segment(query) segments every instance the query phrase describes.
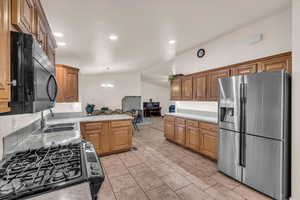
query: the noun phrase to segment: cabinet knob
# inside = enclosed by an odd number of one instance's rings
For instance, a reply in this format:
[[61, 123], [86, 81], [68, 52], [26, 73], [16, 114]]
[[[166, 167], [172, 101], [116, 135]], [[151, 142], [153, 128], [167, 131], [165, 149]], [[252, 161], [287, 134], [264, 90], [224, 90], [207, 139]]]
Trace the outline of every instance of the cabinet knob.
[[11, 80], [13, 81], [8, 81], [7, 83], [8, 85], [17, 86], [17, 81], [15, 80]]

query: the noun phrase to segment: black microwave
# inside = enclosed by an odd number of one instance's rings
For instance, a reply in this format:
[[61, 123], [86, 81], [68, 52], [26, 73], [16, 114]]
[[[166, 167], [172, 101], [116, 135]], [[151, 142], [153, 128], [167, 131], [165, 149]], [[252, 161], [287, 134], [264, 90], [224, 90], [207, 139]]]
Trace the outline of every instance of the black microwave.
[[45, 110], [54, 107], [57, 94], [58, 88], [55, 76], [55, 67], [49, 60], [47, 56], [39, 44], [32, 35], [15, 32], [11, 32], [11, 81], [12, 85], [11, 90], [11, 104], [10, 102], [11, 112], [8, 114], [14, 114], [33, 113]]

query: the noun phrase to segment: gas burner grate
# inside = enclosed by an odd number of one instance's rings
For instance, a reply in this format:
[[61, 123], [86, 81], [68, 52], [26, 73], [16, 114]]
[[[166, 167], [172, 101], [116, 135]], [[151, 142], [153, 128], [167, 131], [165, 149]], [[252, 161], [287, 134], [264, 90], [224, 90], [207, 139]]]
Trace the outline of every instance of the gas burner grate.
[[13, 155], [1, 166], [0, 173], [0, 199], [5, 199], [8, 197], [12, 197], [41, 188], [45, 190], [47, 186], [51, 187], [56, 184], [65, 183], [82, 177], [81, 144], [69, 144], [71, 145], [58, 146], [54, 146], [21, 152], [19, 152]]

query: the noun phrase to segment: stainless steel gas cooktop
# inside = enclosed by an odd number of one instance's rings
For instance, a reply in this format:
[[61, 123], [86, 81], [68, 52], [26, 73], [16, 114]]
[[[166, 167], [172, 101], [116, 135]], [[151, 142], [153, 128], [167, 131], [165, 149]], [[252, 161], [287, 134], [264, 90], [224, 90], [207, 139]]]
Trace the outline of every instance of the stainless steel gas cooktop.
[[61, 146], [51, 146], [47, 148], [42, 148], [15, 153], [2, 162], [0, 172], [0, 199], [14, 199], [41, 194], [45, 192], [49, 192], [69, 186], [87, 181], [91, 183], [91, 192], [93, 199], [97, 199], [97, 193], [104, 179], [104, 174], [99, 160], [93, 147], [90, 143], [83, 142], [78, 144], [73, 144]]

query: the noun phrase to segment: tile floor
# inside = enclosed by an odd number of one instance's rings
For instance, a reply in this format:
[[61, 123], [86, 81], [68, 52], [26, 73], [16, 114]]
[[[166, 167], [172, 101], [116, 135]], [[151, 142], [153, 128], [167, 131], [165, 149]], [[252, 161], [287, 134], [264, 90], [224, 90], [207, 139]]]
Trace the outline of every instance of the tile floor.
[[266, 200], [270, 198], [254, 191], [247, 187], [223, 175], [217, 171], [217, 167], [215, 163], [201, 156], [165, 140], [163, 133], [163, 120], [160, 118], [151, 118], [153, 125], [141, 127], [140, 132], [134, 132], [134, 145], [138, 150], [102, 157], [101, 159], [106, 175], [106, 179], [99, 193], [100, 200], [247, 200]]

